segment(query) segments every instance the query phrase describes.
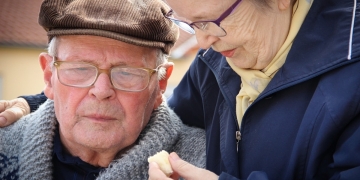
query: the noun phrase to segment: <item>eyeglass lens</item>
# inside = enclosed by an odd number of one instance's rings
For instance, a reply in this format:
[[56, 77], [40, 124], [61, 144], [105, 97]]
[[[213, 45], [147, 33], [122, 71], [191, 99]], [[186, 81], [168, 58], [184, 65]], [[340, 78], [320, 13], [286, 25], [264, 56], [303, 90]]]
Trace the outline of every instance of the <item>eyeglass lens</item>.
[[224, 29], [213, 22], [197, 22], [192, 24], [197, 27], [199, 29], [209, 33], [214, 36], [220, 36], [218, 37], [225, 36], [226, 34], [226, 33]]
[[[85, 63], [69, 62], [63, 62], [57, 67], [58, 73], [58, 77], [61, 83], [65, 85], [76, 87], [88, 87], [94, 84], [98, 76], [98, 68], [93, 65]], [[150, 73], [145, 69], [128, 67], [113, 67], [110, 72], [111, 80], [112, 84], [116, 89], [128, 91], [140, 91], [146, 88], [148, 85], [150, 77]]]
[[118, 89], [135, 91], [139, 90], [143, 90], [148, 85], [149, 79], [149, 75], [148, 71], [141, 69], [132, 68], [120, 67], [116, 67], [112, 69], [111, 74], [111, 78], [113, 82], [113, 85]]
[[188, 33], [193, 34], [195, 34], [195, 30], [188, 24], [179, 20], [174, 19], [170, 19], [183, 30]]

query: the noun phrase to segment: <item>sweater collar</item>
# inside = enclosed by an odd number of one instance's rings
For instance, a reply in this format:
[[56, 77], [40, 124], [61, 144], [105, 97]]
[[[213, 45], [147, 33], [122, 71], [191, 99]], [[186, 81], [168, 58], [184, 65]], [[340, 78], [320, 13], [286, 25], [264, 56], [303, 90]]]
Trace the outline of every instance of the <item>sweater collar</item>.
[[[172, 110], [170, 110], [164, 101], [157, 109], [153, 111], [151, 118], [148, 124], [141, 133], [136, 144], [134, 145], [124, 153], [118, 155], [116, 159], [104, 171], [104, 173], [100, 173], [98, 178], [111, 179], [113, 178], [105, 176], [110, 175], [118, 175], [115, 177], [122, 179], [127, 179], [130, 177], [141, 174], [143, 178], [145, 175], [146, 177], [148, 165], [147, 158], [152, 155], [162, 150], [170, 151], [173, 146], [178, 140], [180, 136], [182, 125], [181, 121]], [[19, 173], [21, 179], [31, 179], [37, 177], [34, 179], [51, 179], [52, 175], [52, 160], [54, 144], [54, 139], [57, 123], [54, 110], [54, 105], [52, 100], [48, 100], [40, 106], [38, 110], [26, 117], [30, 123], [24, 128], [24, 139], [22, 142], [19, 158], [19, 164], [23, 164], [26, 166], [21, 166]], [[32, 165], [40, 166], [35, 169]]]

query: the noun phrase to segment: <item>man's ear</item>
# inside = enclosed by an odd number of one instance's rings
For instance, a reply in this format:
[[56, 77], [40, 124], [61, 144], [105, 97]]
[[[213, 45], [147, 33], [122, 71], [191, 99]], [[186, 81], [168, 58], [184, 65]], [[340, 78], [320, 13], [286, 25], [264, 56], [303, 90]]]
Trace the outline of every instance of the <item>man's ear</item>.
[[160, 90], [164, 93], [166, 89], [168, 80], [170, 77], [172, 73], [174, 65], [174, 63], [170, 62], [168, 62], [162, 66], [165, 68], [166, 68], [166, 73], [164, 78], [163, 76], [163, 78], [159, 80], [159, 84]]
[[41, 67], [43, 71], [43, 75], [45, 84], [44, 94], [50, 99], [53, 99], [53, 88], [51, 78], [52, 80], [52, 74], [51, 63], [53, 59], [49, 54], [45, 53], [41, 53], [39, 56], [39, 60]]
[[156, 101], [154, 105], [154, 109], [156, 109], [163, 101], [162, 97], [166, 89], [168, 80], [170, 77], [172, 73], [174, 64], [171, 62], [168, 62], [162, 66], [166, 69], [166, 71], [165, 76], [161, 79], [159, 81], [159, 88], [160, 90], [156, 98]]

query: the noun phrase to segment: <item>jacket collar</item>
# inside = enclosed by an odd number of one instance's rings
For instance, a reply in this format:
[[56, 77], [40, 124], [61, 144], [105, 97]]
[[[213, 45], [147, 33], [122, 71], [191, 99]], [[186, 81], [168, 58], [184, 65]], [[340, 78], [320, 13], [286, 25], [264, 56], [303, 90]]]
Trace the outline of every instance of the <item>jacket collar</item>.
[[240, 89], [240, 85], [241, 81], [239, 76], [231, 68], [227, 62], [225, 57], [210, 48], [211, 49], [205, 50], [200, 50], [198, 54], [198, 58], [202, 59], [205, 64], [209, 67], [214, 74], [216, 79], [219, 86], [219, 88], [229, 107], [232, 114], [233, 119], [236, 121], [236, 101], [235, 96], [239, 93]]

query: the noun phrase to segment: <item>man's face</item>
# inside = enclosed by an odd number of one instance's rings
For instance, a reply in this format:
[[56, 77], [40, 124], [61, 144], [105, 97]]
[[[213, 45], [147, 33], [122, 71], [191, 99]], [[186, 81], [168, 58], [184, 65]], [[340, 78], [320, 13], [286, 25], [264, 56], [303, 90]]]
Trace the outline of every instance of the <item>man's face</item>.
[[[103, 151], [116, 152], [134, 143], [150, 118], [152, 110], [158, 106], [158, 100], [161, 96], [156, 73], [151, 76], [148, 87], [139, 92], [128, 92], [115, 89], [112, 85], [109, 76], [104, 73], [100, 74], [93, 86], [84, 88], [72, 87], [66, 86], [59, 82], [55, 67], [46, 75], [45, 69], [45, 82], [48, 77], [45, 93], [49, 98], [54, 100], [55, 110], [59, 124], [60, 136], [63, 144], [71, 151], [78, 149], [85, 148], [98, 151]], [[114, 66], [122, 65], [136, 67], [143, 67], [151, 69], [156, 69], [156, 63], [157, 53], [155, 49], [137, 46], [106, 38], [95, 36], [62, 36], [58, 38], [59, 42], [57, 50], [57, 60], [66, 61], [79, 61], [92, 63], [102, 69], [108, 69]], [[52, 56], [48, 56], [46, 61], [50, 64]]]

